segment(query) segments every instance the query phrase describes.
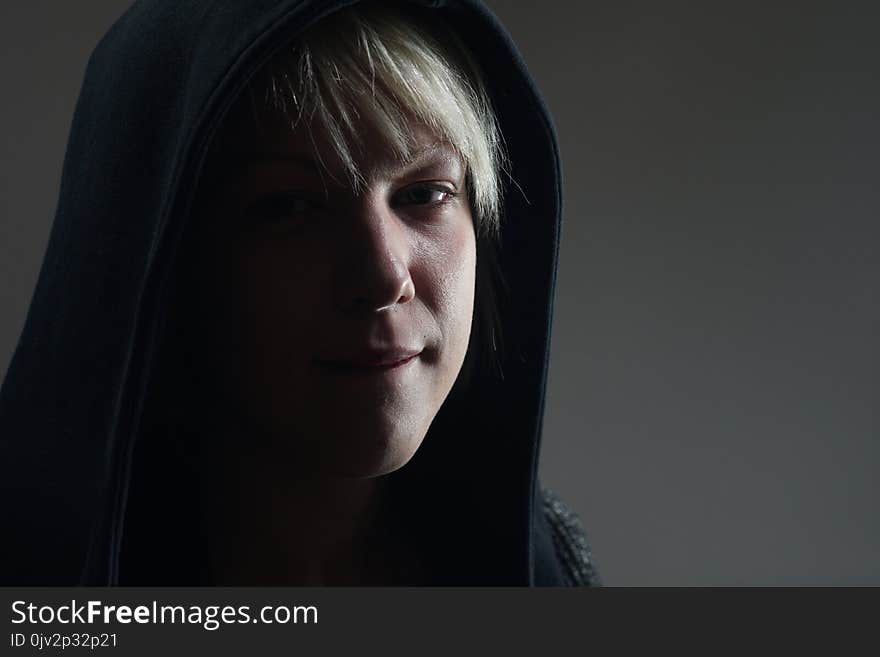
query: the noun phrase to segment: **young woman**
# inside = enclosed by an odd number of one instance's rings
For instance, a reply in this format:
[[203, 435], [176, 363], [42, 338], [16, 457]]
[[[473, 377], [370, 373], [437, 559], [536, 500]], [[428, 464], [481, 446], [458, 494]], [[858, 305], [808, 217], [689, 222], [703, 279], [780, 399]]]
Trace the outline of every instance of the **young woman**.
[[55, 227], [25, 330], [0, 396], [5, 482], [24, 502], [3, 504], [18, 530], [6, 578], [24, 583], [302, 585], [364, 584], [587, 585], [598, 583], [577, 518], [536, 479], [560, 213], [560, 180], [553, 126], [508, 35], [478, 2], [194, 2], [137, 2], [101, 42], [90, 62], [70, 141]]

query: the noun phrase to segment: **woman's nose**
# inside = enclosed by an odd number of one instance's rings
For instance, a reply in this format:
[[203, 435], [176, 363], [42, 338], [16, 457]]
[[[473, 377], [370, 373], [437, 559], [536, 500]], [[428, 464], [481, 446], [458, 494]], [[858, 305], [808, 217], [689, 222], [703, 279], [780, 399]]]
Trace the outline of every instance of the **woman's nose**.
[[343, 294], [342, 300], [347, 310], [357, 312], [381, 312], [411, 301], [415, 295], [415, 288], [410, 272], [411, 256], [407, 234], [399, 219], [386, 201], [377, 199], [365, 199], [358, 203], [349, 226], [348, 246], [341, 269]]

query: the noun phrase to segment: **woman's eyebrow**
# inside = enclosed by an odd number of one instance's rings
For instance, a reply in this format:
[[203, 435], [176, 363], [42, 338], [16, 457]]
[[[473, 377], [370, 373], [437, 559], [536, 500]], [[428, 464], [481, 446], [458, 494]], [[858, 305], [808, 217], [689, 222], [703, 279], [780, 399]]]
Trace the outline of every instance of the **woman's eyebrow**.
[[[460, 166], [462, 162], [458, 152], [447, 141], [436, 141], [417, 147], [404, 158], [384, 157], [373, 170], [381, 175], [394, 176], [402, 175], [418, 168], [423, 168], [430, 165], [432, 159], [441, 160], [444, 164], [452, 162]], [[306, 172], [320, 176], [324, 173], [319, 162], [309, 154], [294, 152], [266, 150], [244, 150], [225, 153], [225, 160], [236, 169], [245, 169], [251, 165], [282, 163], [295, 165]]]
[[313, 158], [305, 154], [274, 151], [247, 151], [236, 153], [230, 158], [242, 165], [247, 165], [257, 163], [266, 163], [281, 162], [295, 164], [306, 170], [319, 173], [319, 165]]
[[423, 168], [431, 159], [442, 160], [444, 164], [451, 163], [462, 164], [459, 154], [447, 141], [437, 141], [419, 147], [413, 151], [401, 162], [400, 160], [387, 162], [379, 168], [381, 172], [390, 175], [398, 175], [409, 171], [418, 167]]
[[418, 148], [412, 152], [405, 162], [405, 166], [417, 163], [432, 156], [440, 156], [446, 159], [458, 159], [458, 153], [448, 142], [442, 141], [436, 141]]

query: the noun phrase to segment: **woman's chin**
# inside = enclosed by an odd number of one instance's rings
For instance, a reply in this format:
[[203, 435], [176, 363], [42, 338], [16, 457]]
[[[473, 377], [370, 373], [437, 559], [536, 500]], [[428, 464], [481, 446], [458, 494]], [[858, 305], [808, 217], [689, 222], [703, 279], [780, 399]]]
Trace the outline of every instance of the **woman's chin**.
[[310, 438], [305, 444], [296, 439], [302, 430], [276, 431], [267, 457], [278, 463], [287, 461], [293, 470], [304, 470], [303, 474], [363, 478], [378, 477], [393, 472], [406, 465], [416, 453], [426, 435], [428, 426], [418, 423], [418, 428], [407, 427], [407, 423], [399, 424], [380, 422], [369, 422], [365, 417], [356, 423], [341, 422], [342, 418], [336, 418], [335, 422], [325, 422], [322, 428], [305, 432]]
[[320, 460], [326, 472], [342, 476], [361, 478], [379, 477], [395, 471], [406, 465], [414, 456], [424, 437], [424, 433], [417, 435], [402, 435], [386, 436], [379, 440], [372, 437], [362, 436], [354, 438], [350, 434], [345, 441], [341, 441], [337, 448], [323, 454]]

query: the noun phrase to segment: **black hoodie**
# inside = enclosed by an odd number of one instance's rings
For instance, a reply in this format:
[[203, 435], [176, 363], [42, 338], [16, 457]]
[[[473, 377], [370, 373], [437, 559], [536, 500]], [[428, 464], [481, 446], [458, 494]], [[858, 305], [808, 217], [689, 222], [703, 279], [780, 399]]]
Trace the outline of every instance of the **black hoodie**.
[[[109, 30], [90, 58], [69, 139], [56, 217], [26, 323], [0, 394], [0, 502], [7, 554], [0, 565], [0, 584], [189, 584], [206, 582], [180, 574], [168, 563], [200, 557], [181, 522], [154, 537], [157, 568], [120, 578], [120, 560], [132, 505], [131, 485], [140, 443], [150, 441], [150, 392], [155, 384], [175, 261], [208, 147], [221, 119], [250, 77], [284, 44], [321, 17], [353, 2], [304, 0], [138, 0]], [[551, 119], [512, 41], [494, 16], [476, 0], [412, 0], [453, 25], [483, 68], [512, 166], [505, 190], [499, 266], [508, 294], [499, 311], [504, 332], [503, 377], [475, 375], [465, 397], [444, 406], [414, 460], [393, 476], [406, 501], [405, 520], [442, 565], [430, 583], [472, 585], [555, 585], [596, 582], [574, 518], [538, 485], [537, 474], [561, 214], [560, 160]], [[469, 457], [464, 462], [456, 449], [467, 444]]]

